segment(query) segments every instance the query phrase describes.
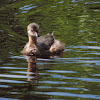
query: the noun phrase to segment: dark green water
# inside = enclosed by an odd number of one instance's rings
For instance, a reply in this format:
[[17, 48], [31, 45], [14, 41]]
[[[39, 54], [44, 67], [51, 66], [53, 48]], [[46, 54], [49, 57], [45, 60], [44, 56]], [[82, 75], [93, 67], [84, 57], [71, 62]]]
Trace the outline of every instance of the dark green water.
[[[96, 0], [62, 0], [64, 1], [56, 0], [2, 0], [0, 4], [0, 34], [0, 100], [96, 100], [100, 100], [100, 1]], [[66, 47], [63, 57], [52, 59], [38, 59], [38, 63], [36, 64], [36, 68], [33, 72], [28, 70], [28, 64], [25, 58], [21, 53], [21, 51], [28, 40], [27, 35], [26, 29], [27, 25], [32, 22], [37, 22], [40, 26], [40, 35], [44, 35], [48, 33], [55, 32], [55, 37], [65, 43]]]

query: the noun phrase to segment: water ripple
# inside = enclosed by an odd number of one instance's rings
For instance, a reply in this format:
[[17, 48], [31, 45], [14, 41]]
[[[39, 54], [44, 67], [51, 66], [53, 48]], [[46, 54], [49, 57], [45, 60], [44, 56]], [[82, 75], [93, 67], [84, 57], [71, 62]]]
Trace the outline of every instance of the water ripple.
[[23, 71], [10, 71], [11, 73], [15, 73], [26, 74], [35, 74], [33, 72], [29, 72]]
[[51, 75], [54, 79], [55, 78], [68, 79], [81, 80], [81, 81], [92, 82], [100, 82], [100, 79], [94, 78], [86, 78], [74, 77], [68, 77], [61, 75], [57, 75], [53, 74]]
[[28, 83], [24, 81], [11, 80], [4, 79], [0, 79], [0, 82], [13, 83]]
[[100, 76], [100, 74], [90, 74], [93, 76]]
[[66, 82], [58, 81], [39, 81], [39, 83], [43, 83], [54, 84], [66, 84]]
[[21, 68], [17, 67], [0, 67], [0, 69], [26, 69], [28, 68], [23, 68], [19, 67]]
[[74, 97], [87, 98], [96, 99], [100, 99], [100, 95], [96, 95], [88, 94], [77, 94], [73, 93], [61, 92], [36, 92], [36, 94], [43, 94], [57, 96], [65, 96]]
[[14, 75], [4, 74], [0, 74], [0, 77], [4, 77], [15, 78], [34, 78], [31, 76], [26, 76], [18, 75]]
[[100, 1], [96, 2], [90, 1], [92, 2], [87, 2], [84, 4], [93, 4], [100, 3]]
[[[69, 87], [54, 87], [52, 88], [57, 89], [70, 90], [77, 90], [86, 91], [90, 91], [88, 89], [82, 88]], [[49, 89], [53, 87], [48, 86], [38, 86], [38, 88], [43, 89]]]
[[69, 48], [76, 48], [89, 49], [99, 49], [100, 51], [100, 46], [83, 46], [77, 45], [79, 46], [69, 46]]
[[57, 2], [60, 3], [64, 3], [64, 1], [59, 1], [61, 2]]
[[89, 91], [89, 90], [84, 88], [80, 88], [68, 87], [57, 87], [58, 89], [69, 90], [78, 90]]
[[35, 6], [32, 4], [28, 5], [23, 6], [25, 7], [21, 7], [18, 9], [25, 10], [29, 10], [33, 8], [36, 8], [38, 6]]
[[20, 99], [16, 99], [12, 98], [14, 99], [10, 98], [6, 98], [0, 97], [0, 100], [18, 100]]
[[10, 87], [7, 85], [0, 85], [0, 87], [5, 88]]
[[75, 71], [71, 71], [61, 70], [47, 70], [47, 72], [51, 72], [60, 73], [77, 73]]

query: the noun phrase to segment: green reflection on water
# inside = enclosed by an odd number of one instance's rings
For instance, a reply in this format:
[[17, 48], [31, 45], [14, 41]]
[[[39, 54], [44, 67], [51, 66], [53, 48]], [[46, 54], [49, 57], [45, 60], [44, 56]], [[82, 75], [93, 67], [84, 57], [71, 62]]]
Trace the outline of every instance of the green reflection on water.
[[[18, 60], [10, 57], [17, 55], [21, 55], [21, 51], [24, 45], [28, 40], [27, 35], [26, 28], [29, 23], [34, 22], [38, 23], [40, 26], [40, 35], [45, 35], [43, 34], [52, 33], [54, 30], [55, 37], [65, 43], [68, 51], [66, 51], [63, 58], [85, 57], [99, 57], [99, 55], [95, 55], [87, 54], [85, 53], [91, 51], [96, 52], [94, 51], [99, 52], [99, 50], [94, 49], [74, 48], [72, 47], [72, 51], [71, 52], [69, 46], [77, 46], [77, 45], [86, 46], [99, 46], [100, 30], [100, 13], [100, 3], [94, 3], [98, 0], [91, 4], [90, 5], [89, 0], [82, 0], [75, 2], [70, 1], [72, 0], [63, 0], [63, 3], [59, 0], [26, 0], [22, 1], [18, 0], [2, 0], [0, 4], [1, 5], [0, 10], [1, 14], [0, 19], [1, 26], [0, 27], [0, 58], [0, 62], [1, 66], [18, 67], [23, 67], [27, 68], [27, 65], [24, 66], [21, 62], [25, 63], [25, 60]], [[93, 63], [87, 63], [82, 65], [79, 63], [65, 64], [69, 60], [65, 61], [60, 60], [61, 66], [58, 62], [54, 61], [58, 64], [54, 65], [49, 64], [44, 66], [40, 65], [40, 69], [42, 66], [45, 70], [38, 70], [38, 72], [43, 73], [47, 73], [44, 68], [50, 67], [50, 70], [64, 70], [75, 71], [78, 72], [73, 74], [71, 73], [63, 73], [64, 76], [69, 77], [79, 77], [85, 78], [89, 76], [89, 77], [93, 78], [90, 74], [100, 73], [99, 72], [98, 68], [93, 68], [97, 66]], [[43, 79], [41, 74], [40, 76], [40, 82], [42, 81], [49, 80], [49, 82], [56, 81], [56, 82], [63, 81], [68, 84], [63, 85], [63, 87], [69, 87], [86, 88], [90, 90], [89, 92], [81, 90], [79, 93], [79, 91], [75, 91], [75, 93], [87, 94], [88, 93], [100, 95], [99, 94], [98, 87], [99, 89], [98, 83], [94, 83], [83, 82], [80, 80], [76, 81], [72, 79], [68, 80], [55, 78], [49, 77], [49, 75], [44, 75]], [[10, 91], [12, 91], [12, 89], [17, 92], [23, 94], [23, 96], [19, 94], [16, 98], [26, 98], [30, 97], [31, 98], [35, 96], [35, 98], [39, 98], [34, 93], [34, 91], [44, 91], [39, 89], [34, 86], [32, 88], [27, 86], [27, 84], [23, 85], [8, 84], [8, 85], [12, 85], [0, 94], [3, 95], [7, 93], [8, 96], [4, 96], [6, 97], [10, 97], [15, 98], [15, 95], [11, 95]], [[58, 88], [54, 88], [49, 90], [50, 91], [65, 91], [66, 93], [66, 90], [62, 90]], [[51, 84], [45, 83], [45, 86], [56, 87], [56, 84]], [[10, 71], [3, 69], [5, 70], [1, 70], [2, 73], [6, 74]], [[86, 43], [90, 41], [94, 41], [98, 43]], [[62, 75], [55, 72], [56, 73], [52, 73], [52, 75]], [[70, 85], [72, 81], [72, 83], [75, 82], [79, 84]], [[43, 96], [43, 99], [46, 99], [44, 95], [40, 98], [40, 100]], [[57, 87], [61, 87], [61, 84], [58, 84]], [[54, 96], [56, 98], [62, 98], [58, 96], [56, 96], [58, 97]], [[15, 64], [13, 65], [9, 65], [8, 63]], [[40, 83], [40, 85], [44, 85], [44, 83]], [[70, 92], [74, 92], [71, 89]], [[52, 98], [52, 96], [51, 96], [47, 98]], [[98, 78], [97, 75], [95, 78]], [[25, 69], [22, 71], [26, 71]], [[25, 79], [21, 79], [24, 80], [25, 82]], [[31, 95], [34, 94], [34, 96]], [[92, 59], [93, 60], [96, 58]], [[84, 59], [87, 60], [89, 59]], [[72, 62], [74, 61], [69, 61]], [[97, 93], [95, 92], [98, 91]], [[20, 96], [22, 97], [17, 97]]]

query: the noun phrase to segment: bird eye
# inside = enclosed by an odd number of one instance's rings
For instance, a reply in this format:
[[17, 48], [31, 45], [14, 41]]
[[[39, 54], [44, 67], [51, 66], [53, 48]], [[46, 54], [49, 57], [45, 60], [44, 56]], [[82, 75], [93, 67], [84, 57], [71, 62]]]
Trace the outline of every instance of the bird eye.
[[32, 30], [31, 30], [32, 32], [34, 31]]
[[36, 51], [36, 49], [32, 49], [34, 50], [35, 53]]

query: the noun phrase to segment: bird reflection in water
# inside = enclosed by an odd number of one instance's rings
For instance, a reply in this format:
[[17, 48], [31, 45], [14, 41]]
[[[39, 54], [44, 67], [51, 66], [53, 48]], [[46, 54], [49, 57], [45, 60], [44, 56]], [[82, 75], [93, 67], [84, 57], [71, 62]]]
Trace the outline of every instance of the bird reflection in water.
[[36, 67], [36, 63], [37, 59], [36, 56], [27, 56], [28, 67], [27, 72], [27, 76], [33, 76], [29, 78], [28, 77], [27, 81], [32, 81], [33, 83], [33, 81], [37, 83], [37, 76]]

